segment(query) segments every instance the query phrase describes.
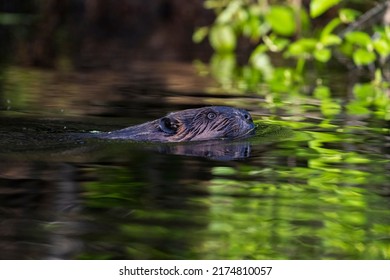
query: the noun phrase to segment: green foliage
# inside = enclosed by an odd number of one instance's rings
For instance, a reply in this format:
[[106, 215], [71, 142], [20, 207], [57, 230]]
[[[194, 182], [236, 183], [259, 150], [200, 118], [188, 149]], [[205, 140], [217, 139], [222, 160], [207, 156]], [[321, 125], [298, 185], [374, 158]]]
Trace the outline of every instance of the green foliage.
[[235, 49], [236, 45], [236, 37], [233, 30], [231, 26], [227, 25], [216, 25], [211, 28], [209, 38], [211, 46], [217, 51], [220, 52], [231, 52]]
[[315, 18], [321, 15], [327, 11], [327, 10], [341, 2], [341, 0], [314, 0], [310, 1], [310, 16], [313, 18]]
[[[330, 20], [325, 26], [311, 32], [307, 32], [310, 21], [304, 8], [294, 5], [287, 1], [284, 5], [271, 4], [266, 1], [237, 0], [233, 1], [215, 0], [205, 0], [205, 7], [214, 10], [217, 15], [215, 22], [211, 28], [205, 27], [198, 28], [194, 34], [194, 42], [200, 42], [208, 35], [210, 43], [216, 52], [231, 52], [235, 50], [237, 39], [244, 36], [257, 45], [254, 50], [257, 55], [261, 45], [262, 59], [270, 52], [282, 53], [286, 57], [292, 57], [297, 59], [314, 60], [323, 63], [328, 62], [333, 56], [333, 49], [339, 46], [345, 55], [351, 57], [357, 66], [367, 65], [373, 63], [379, 58], [387, 58], [390, 52], [389, 27], [384, 27], [381, 31], [377, 30], [375, 38], [363, 31], [353, 31], [346, 34], [345, 38], [334, 31], [343, 25], [353, 23], [361, 13], [352, 9], [344, 8], [339, 10], [338, 16]], [[341, 2], [340, 0], [316, 0], [310, 2], [310, 16], [313, 20]]]
[[[209, 231], [215, 234], [215, 238], [204, 246], [203, 250], [211, 258], [278, 259], [304, 259], [313, 254], [326, 259], [389, 259], [390, 248], [386, 238], [380, 242], [389, 230], [388, 222], [381, 223], [377, 215], [381, 215], [387, 221], [388, 209], [382, 206], [386, 214], [381, 214], [374, 205], [382, 199], [372, 195], [363, 185], [386, 182], [385, 167], [381, 166], [384, 161], [378, 157], [373, 157], [358, 150], [345, 150], [339, 149], [345, 144], [361, 143], [364, 134], [357, 135], [352, 126], [347, 133], [308, 132], [311, 136], [305, 139], [297, 134], [287, 142], [279, 144], [286, 150], [266, 151], [264, 157], [268, 161], [259, 166], [253, 166], [245, 163], [237, 164], [235, 168], [229, 167], [214, 167], [212, 171], [213, 177], [209, 187], [211, 198]], [[307, 165], [295, 166], [281, 166], [276, 159], [284, 156], [296, 162], [307, 161]], [[320, 98], [330, 98], [330, 91], [322, 86], [316, 89], [315, 94]], [[376, 174], [364, 170], [376, 170]]]
[[207, 27], [201, 27], [197, 29], [196, 30], [194, 33], [192, 38], [195, 43], [199, 43], [204, 40], [207, 35], [209, 31], [209, 28]]
[[350, 23], [354, 22], [361, 13], [358, 11], [351, 9], [344, 8], [339, 10], [339, 17], [342, 22], [347, 24]]
[[[390, 120], [390, 98], [388, 92], [389, 85], [383, 83], [381, 79], [381, 75], [377, 70], [376, 78], [373, 82], [361, 84], [356, 84], [353, 88], [353, 92], [355, 99], [347, 105], [347, 109], [350, 114], [355, 115], [359, 115], [374, 114], [377, 118], [386, 120]], [[384, 89], [385, 84], [386, 86]]]
[[271, 28], [276, 34], [284, 36], [292, 36], [296, 31], [296, 25], [294, 12], [291, 7], [274, 5], [275, 6], [271, 6], [268, 12], [265, 16], [265, 20], [270, 24]]
[[[208, 37], [209, 41], [215, 52], [211, 60], [210, 74], [217, 79], [221, 86], [219, 90], [230, 92], [254, 92], [261, 95], [266, 95], [266, 100], [270, 100], [274, 108], [278, 107], [277, 101], [281, 95], [286, 100], [285, 92], [292, 96], [303, 92], [307, 82], [308, 70], [328, 67], [327, 63], [341, 56], [343, 61], [349, 61], [359, 68], [370, 66], [370, 69], [377, 69], [376, 79], [362, 88], [374, 88], [375, 94], [370, 94], [373, 101], [369, 104], [356, 100], [350, 100], [347, 105], [349, 112], [368, 112], [373, 113], [378, 117], [388, 119], [387, 107], [389, 102], [388, 85], [383, 78], [381, 68], [386, 69], [386, 62], [390, 55], [390, 26], [378, 26], [371, 29], [359, 30], [355, 28], [345, 29], [351, 24], [358, 20], [361, 13], [353, 9], [342, 7], [340, 0], [315, 0], [310, 2], [309, 11], [291, 1], [281, 1], [275, 2], [269, 1], [235, 0], [231, 1], [221, 0], [205, 0], [205, 8], [214, 10], [216, 17], [214, 25], [201, 27], [194, 32], [194, 41], [199, 42]], [[237, 63], [236, 54], [238, 41], [247, 40], [253, 47], [246, 64]], [[321, 99], [321, 108], [325, 116], [337, 114], [342, 109], [339, 103], [330, 96]], [[336, 16], [327, 16], [328, 20], [324, 25], [313, 29], [312, 20], [326, 13], [330, 8], [334, 8]], [[317, 87], [314, 94], [322, 94]], [[359, 88], [362, 84], [358, 84], [354, 87]], [[341, 33], [344, 28], [346, 32]], [[280, 57], [284, 59], [281, 63]]]
[[376, 30], [376, 35], [373, 40], [368, 33], [360, 31], [354, 31], [346, 34], [344, 44], [342, 48], [343, 53], [348, 56], [352, 57], [355, 64], [360, 66], [363, 65], [368, 65], [374, 62], [379, 59], [386, 59], [390, 54], [390, 27], [385, 27]]

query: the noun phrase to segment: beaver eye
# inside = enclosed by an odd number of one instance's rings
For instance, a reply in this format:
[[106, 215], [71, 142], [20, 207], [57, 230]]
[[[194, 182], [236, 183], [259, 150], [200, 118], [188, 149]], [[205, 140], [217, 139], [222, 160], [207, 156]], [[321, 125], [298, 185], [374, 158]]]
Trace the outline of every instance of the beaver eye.
[[216, 114], [212, 112], [211, 112], [207, 114], [207, 118], [210, 120], [215, 119], [216, 118]]

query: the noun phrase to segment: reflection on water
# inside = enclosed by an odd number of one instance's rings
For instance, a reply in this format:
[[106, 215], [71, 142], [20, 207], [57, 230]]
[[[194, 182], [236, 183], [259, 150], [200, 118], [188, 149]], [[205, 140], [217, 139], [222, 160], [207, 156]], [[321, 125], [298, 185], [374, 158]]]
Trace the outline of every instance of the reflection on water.
[[[0, 133], [0, 259], [277, 259], [390, 259], [390, 212], [389, 131], [385, 122], [372, 116], [356, 117], [347, 113], [334, 119], [320, 118], [322, 108], [320, 103], [285, 104], [286, 110], [277, 115], [259, 99], [244, 97], [228, 98], [206, 93], [201, 87], [196, 90], [190, 74], [182, 85], [176, 80], [177, 85], [154, 82], [152, 87], [120, 77], [105, 80], [105, 84], [87, 86], [85, 73], [73, 80], [52, 79], [42, 74], [26, 92], [16, 90], [16, 84], [10, 83], [2, 90], [3, 104], [10, 100], [10, 108], [2, 105]], [[235, 105], [250, 109], [258, 127], [257, 135], [245, 141], [163, 145], [108, 141], [90, 141], [76, 135], [94, 130], [107, 131], [158, 117], [170, 111], [192, 107], [209, 101], [214, 105]], [[103, 88], [112, 94], [92, 100], [91, 96]], [[282, 118], [283, 114], [299, 107], [304, 112]], [[74, 96], [79, 87], [88, 92], [83, 96]], [[72, 110], [73, 104], [75, 109], [68, 115], [56, 109]], [[44, 111], [40, 113], [37, 106], [41, 99]], [[17, 75], [12, 79], [23, 79]]]
[[244, 159], [250, 156], [251, 146], [249, 142], [245, 141], [217, 141], [213, 142], [207, 143], [182, 144], [170, 145], [158, 146], [158, 151], [167, 154], [203, 157], [215, 160], [227, 161], [231, 160]]

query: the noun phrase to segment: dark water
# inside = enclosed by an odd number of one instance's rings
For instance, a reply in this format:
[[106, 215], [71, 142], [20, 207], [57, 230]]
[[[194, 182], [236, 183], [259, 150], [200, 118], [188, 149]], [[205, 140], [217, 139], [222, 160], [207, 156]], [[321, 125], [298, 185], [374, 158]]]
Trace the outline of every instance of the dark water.
[[[0, 258], [5, 259], [336, 259], [390, 259], [390, 163], [388, 122], [372, 115], [357, 116], [346, 112], [324, 116], [322, 103], [314, 97], [297, 96], [293, 99], [282, 98], [276, 103], [268, 102], [266, 96], [219, 93], [211, 80], [194, 75], [190, 65], [145, 65], [126, 72], [55, 73], [39, 70], [10, 68], [5, 73], [1, 92], [0, 138]], [[256, 136], [248, 140], [235, 142], [167, 145], [89, 140], [77, 137], [78, 133], [111, 130], [163, 116], [168, 112], [203, 105], [232, 105], [250, 110], [258, 127]], [[333, 89], [336, 96], [344, 96], [341, 83]]]

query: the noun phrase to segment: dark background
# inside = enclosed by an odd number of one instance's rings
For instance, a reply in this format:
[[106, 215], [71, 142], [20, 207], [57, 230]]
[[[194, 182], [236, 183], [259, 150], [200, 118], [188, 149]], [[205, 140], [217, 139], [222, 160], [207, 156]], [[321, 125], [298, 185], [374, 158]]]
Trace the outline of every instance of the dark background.
[[139, 60], [169, 60], [190, 61], [195, 58], [207, 58], [211, 49], [206, 42], [198, 45], [192, 43], [192, 33], [195, 27], [210, 24], [213, 19], [213, 13], [203, 8], [203, 0], [190, 1], [170, 0], [119, 0], [115, 1], [97, 0], [54, 0], [40, 1], [26, 0], [6, 1], [2, 0], [0, 4], [0, 11], [3, 15], [0, 27], [0, 36], [3, 47], [3, 56], [20, 64], [44, 67], [55, 67], [60, 56], [70, 58], [74, 67], [106, 67], [128, 59]]

